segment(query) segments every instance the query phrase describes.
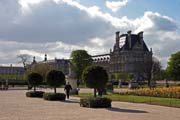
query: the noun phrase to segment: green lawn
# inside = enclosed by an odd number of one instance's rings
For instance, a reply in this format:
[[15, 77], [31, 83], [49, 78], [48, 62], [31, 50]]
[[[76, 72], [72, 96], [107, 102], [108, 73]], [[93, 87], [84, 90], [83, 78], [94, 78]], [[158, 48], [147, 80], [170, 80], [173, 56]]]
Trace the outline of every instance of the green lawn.
[[[180, 99], [166, 98], [155, 97], [141, 96], [127, 95], [111, 94], [107, 94], [109, 95], [104, 95], [104, 97], [107, 97], [113, 100], [114, 101], [130, 102], [137, 103], [143, 103], [157, 105], [166, 106], [175, 107], [179, 107], [180, 109]], [[90, 93], [81, 93], [77, 96], [82, 97], [94, 96]]]

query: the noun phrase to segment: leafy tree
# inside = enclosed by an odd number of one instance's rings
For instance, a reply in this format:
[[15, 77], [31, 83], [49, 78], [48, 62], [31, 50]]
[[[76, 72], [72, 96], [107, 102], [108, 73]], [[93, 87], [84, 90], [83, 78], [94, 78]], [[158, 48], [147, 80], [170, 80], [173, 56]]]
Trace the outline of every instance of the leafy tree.
[[73, 68], [75, 72], [76, 76], [78, 80], [81, 80], [82, 73], [84, 69], [88, 66], [92, 64], [92, 60], [91, 55], [88, 54], [87, 51], [83, 50], [74, 50], [76, 51], [72, 51], [70, 58], [71, 58], [71, 62], [73, 66]]
[[155, 74], [154, 78], [155, 80], [159, 80], [170, 79], [170, 77], [167, 71], [167, 70], [162, 69], [157, 73]]
[[118, 73], [117, 75], [116, 73], [116, 78], [119, 79], [126, 80], [128, 78], [128, 74], [122, 73]]
[[117, 77], [113, 74], [111, 74], [110, 77], [111, 80], [113, 80]]
[[171, 56], [169, 60], [167, 68], [167, 71], [172, 79], [176, 80], [180, 80], [180, 51], [176, 53], [171, 55]]
[[128, 74], [127, 77], [128, 80], [133, 80], [134, 76], [133, 74]]
[[47, 75], [46, 81], [49, 86], [54, 87], [54, 93], [56, 93], [56, 88], [64, 84], [65, 82], [65, 76], [63, 72], [55, 70], [51, 70]]
[[87, 86], [87, 87], [94, 88], [94, 97], [96, 97], [96, 90], [100, 88], [103, 88], [106, 84], [108, 81], [108, 75], [106, 71], [103, 67], [97, 66], [87, 66], [89, 67], [85, 68], [82, 74], [82, 77], [85, 82]]
[[28, 79], [27, 79], [29, 84], [34, 87], [34, 91], [36, 91], [36, 87], [42, 83], [43, 79], [43, 78], [40, 74], [36, 73], [31, 73], [28, 75]]

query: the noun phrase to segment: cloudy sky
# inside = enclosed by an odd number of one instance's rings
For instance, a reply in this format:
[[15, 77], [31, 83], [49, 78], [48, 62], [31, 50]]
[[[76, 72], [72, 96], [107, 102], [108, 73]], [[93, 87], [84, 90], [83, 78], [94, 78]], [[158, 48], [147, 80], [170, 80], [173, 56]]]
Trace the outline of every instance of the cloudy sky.
[[21, 54], [28, 54], [32, 56], [36, 56], [36, 60], [42, 60], [46, 52], [48, 55], [48, 59], [61, 58], [68, 58], [72, 50], [79, 49], [86, 49], [92, 55], [100, 54], [109, 52], [109, 49], [113, 47], [116, 30], [122, 33], [126, 33], [130, 29], [134, 34], [144, 30], [144, 39], [148, 46], [153, 49], [154, 54], [161, 62], [165, 68], [170, 55], [180, 50], [180, 17], [179, 13], [180, 9], [180, 0], [158, 0], [85, 0], [0, 0], [0, 57], [1, 55], [0, 64], [2, 65], [17, 64], [18, 60], [17, 56]]

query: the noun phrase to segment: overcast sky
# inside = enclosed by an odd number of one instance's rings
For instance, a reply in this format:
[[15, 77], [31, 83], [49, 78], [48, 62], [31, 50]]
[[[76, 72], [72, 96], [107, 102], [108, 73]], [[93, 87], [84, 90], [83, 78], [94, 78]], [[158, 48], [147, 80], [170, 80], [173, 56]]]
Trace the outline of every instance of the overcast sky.
[[45, 52], [48, 56], [48, 59], [61, 58], [68, 58], [72, 50], [79, 49], [85, 49], [92, 55], [108, 53], [110, 48], [112, 48], [115, 41], [115, 32], [118, 31], [125, 34], [128, 30], [132, 30], [133, 33], [137, 33], [144, 30], [144, 39], [148, 46], [148, 47], [153, 49], [154, 56], [156, 56], [165, 68], [170, 55], [180, 50], [180, 17], [179, 13], [180, 9], [180, 0], [158, 0], [85, 0], [0, 0], [0, 57], [1, 55], [0, 64], [3, 65], [17, 64], [18, 60], [17, 56], [21, 54], [28, 54], [32, 56], [36, 56], [36, 60], [43, 60]]

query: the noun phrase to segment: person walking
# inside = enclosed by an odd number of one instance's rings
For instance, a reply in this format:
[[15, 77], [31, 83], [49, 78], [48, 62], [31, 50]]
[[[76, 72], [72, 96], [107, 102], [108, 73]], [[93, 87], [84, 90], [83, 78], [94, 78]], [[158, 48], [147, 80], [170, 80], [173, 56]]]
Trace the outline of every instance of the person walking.
[[70, 90], [72, 90], [72, 88], [70, 84], [69, 85], [69, 81], [65, 86], [64, 90], [66, 93], [67, 99], [69, 99]]

